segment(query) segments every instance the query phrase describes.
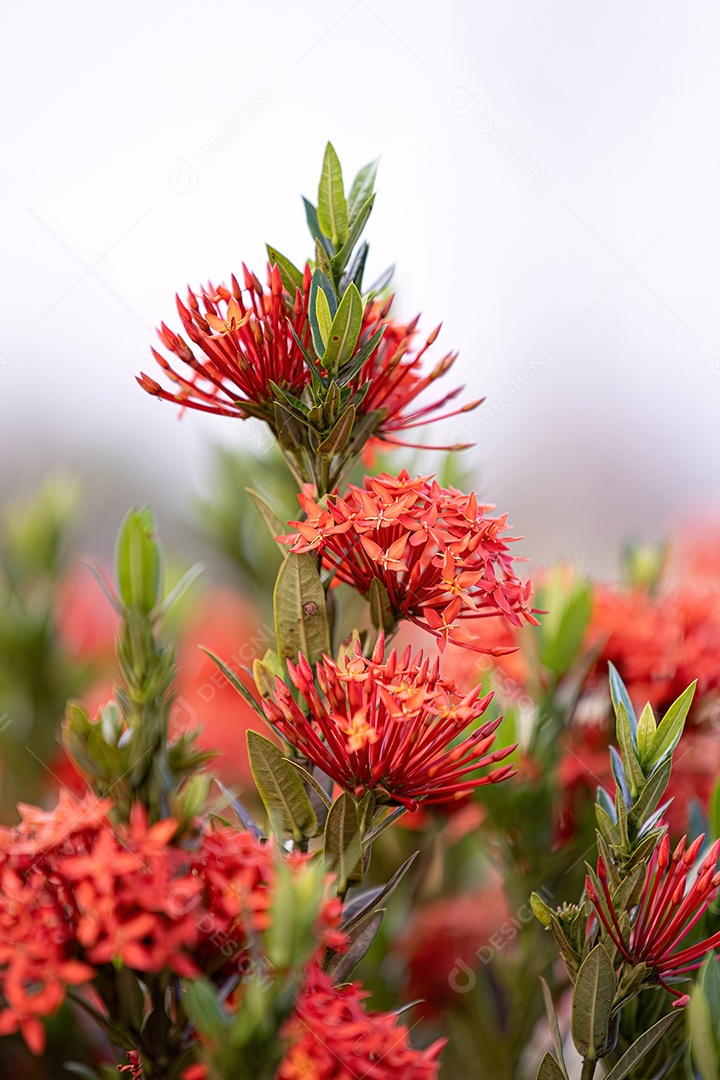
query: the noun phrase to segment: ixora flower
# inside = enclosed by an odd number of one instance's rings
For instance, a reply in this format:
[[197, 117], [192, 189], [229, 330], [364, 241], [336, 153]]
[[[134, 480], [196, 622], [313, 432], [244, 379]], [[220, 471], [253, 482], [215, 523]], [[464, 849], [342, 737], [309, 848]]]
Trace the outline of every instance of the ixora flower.
[[[165, 972], [190, 979], [204, 973], [224, 979], [242, 974], [249, 955], [249, 941], [268, 927], [276, 877], [274, 844], [261, 844], [253, 835], [230, 828], [205, 829], [187, 847], [174, 842], [178, 822], [168, 819], [149, 825], [144, 808], [135, 806], [128, 827], [113, 826], [109, 818], [112, 800], [75, 799], [65, 794], [52, 813], [21, 805], [21, 825], [0, 830], [0, 1036], [20, 1030], [31, 1051], [41, 1054], [46, 1040], [41, 1018], [53, 1014], [62, 1003], [69, 988], [92, 981], [104, 965], [121, 963], [136, 973]], [[334, 943], [333, 911], [323, 914], [327, 943]]]
[[458, 620], [475, 620], [500, 615], [513, 625], [537, 622], [528, 607], [530, 584], [521, 582], [514, 572], [508, 545], [514, 538], [503, 538], [507, 517], [492, 518], [485, 516], [493, 507], [479, 505], [475, 495], [441, 487], [431, 476], [413, 478], [404, 470], [396, 477], [385, 474], [365, 479], [363, 488], [349, 483], [344, 497], [334, 494], [317, 503], [312, 486], [306, 485], [298, 498], [307, 519], [289, 522], [298, 532], [277, 538], [296, 552], [317, 551], [338, 581], [349, 583], [364, 595], [369, 594], [376, 580], [385, 589], [393, 620], [408, 619], [436, 636], [441, 652], [449, 641], [477, 651], [499, 654], [513, 649], [484, 644], [478, 633], [457, 624]]
[[277, 1072], [277, 1080], [304, 1080], [321, 1077], [325, 1080], [356, 1080], [360, 1077], [376, 1080], [435, 1080], [438, 1074], [440, 1053], [447, 1040], [440, 1039], [424, 1050], [413, 1049], [409, 1044], [407, 1027], [399, 1023], [396, 1014], [365, 1011], [362, 1001], [369, 996], [356, 982], [336, 987], [316, 963], [309, 967], [304, 987], [296, 1003], [295, 1012], [281, 1034], [292, 1043]]
[[171, 393], [143, 372], [136, 381], [151, 395], [202, 411], [241, 418], [255, 417], [272, 420], [273, 382], [297, 397], [312, 377], [302, 350], [309, 345], [310, 331], [307, 314], [310, 279], [308, 270], [293, 304], [284, 295], [278, 266], [269, 271], [268, 288], [264, 289], [257, 277], [243, 265], [244, 291], [233, 275], [231, 291], [223, 286], [205, 289], [199, 297], [189, 291], [187, 306], [177, 297], [177, 306], [185, 332], [190, 340], [204, 355], [200, 360], [184, 339], [162, 324], [159, 335], [164, 346], [190, 369], [186, 376], [177, 372], [159, 352], [152, 350], [156, 360], [177, 389]]
[[[288, 741], [356, 798], [371, 790], [383, 801], [413, 810], [420, 802], [434, 804], [462, 798], [476, 786], [502, 781], [515, 773], [507, 764], [478, 777], [477, 772], [506, 758], [515, 746], [491, 750], [500, 719], [478, 725], [464, 741], [454, 745], [460, 735], [479, 721], [492, 695], [481, 697], [479, 686], [463, 697], [456, 692], [456, 684], [441, 677], [437, 658], [433, 663], [420, 652], [413, 658], [409, 647], [400, 659], [394, 650], [384, 659], [384, 638], [381, 634], [371, 659], [364, 657], [359, 646], [339, 664], [327, 657], [313, 669], [301, 655], [297, 665], [288, 662], [289, 677], [305, 702], [296, 703], [289, 687], [278, 678], [274, 697], [263, 702], [267, 717]], [[315, 677], [322, 693], [315, 689]]]
[[[475, 400], [443, 414], [441, 410], [458, 396], [464, 387], [459, 385], [436, 401], [413, 408], [417, 398], [450, 369], [457, 358], [457, 352], [446, 353], [427, 371], [423, 370], [428, 349], [435, 343], [441, 327], [434, 329], [419, 349], [413, 349], [419, 316], [406, 325], [388, 317], [393, 297], [384, 302], [371, 304], [365, 307], [362, 330], [356, 348], [356, 354], [363, 349], [377, 330], [384, 331], [377, 347], [366, 360], [349, 385], [356, 391], [365, 393], [356, 411], [359, 418], [375, 413], [378, 421], [373, 434], [386, 443], [407, 446], [418, 445], [399, 439], [398, 435], [432, 422], [446, 419], [475, 409], [482, 401]], [[454, 449], [462, 449], [467, 444], [460, 444]]]
[[695, 867], [705, 835], [698, 836], [688, 848], [685, 836], [672, 853], [666, 833], [649, 862], [639, 907], [629, 936], [623, 932], [607, 883], [607, 870], [601, 857], [598, 861], [597, 874], [604, 896], [599, 895], [590, 878], [586, 878], [587, 894], [608, 934], [625, 961], [632, 965], [645, 964], [657, 981], [676, 998], [675, 1005], [686, 1005], [690, 998], [673, 987], [670, 983], [688, 978], [690, 973], [700, 967], [705, 956], [720, 945], [720, 932], [684, 948], [680, 947], [684, 938], [691, 932], [717, 894], [720, 877], [717, 867], [720, 840], [714, 844], [705, 858]]
[[[311, 363], [324, 377], [328, 374], [314, 357], [308, 312], [311, 278], [308, 265], [293, 299], [284, 290], [278, 265], [268, 267], [268, 287], [264, 290], [257, 277], [243, 265], [244, 290], [233, 276], [231, 289], [209, 287], [198, 296], [190, 290], [187, 305], [177, 298], [177, 306], [185, 334], [200, 351], [199, 357], [185, 339], [162, 324], [158, 335], [164, 347], [189, 369], [184, 374], [153, 348], [153, 356], [176, 389], [168, 390], [143, 372], [137, 380], [150, 395], [202, 411], [240, 418], [257, 417], [274, 424], [273, 403], [278, 398], [272, 383], [299, 399], [312, 379]], [[374, 437], [390, 443], [413, 446], [398, 439], [398, 434], [436, 420], [442, 420], [477, 408], [478, 399], [443, 414], [442, 409], [464, 389], [460, 385], [436, 401], [414, 408], [417, 398], [452, 367], [458, 354], [446, 353], [428, 371], [423, 370], [427, 351], [436, 339], [441, 327], [437, 327], [418, 350], [413, 348], [418, 318], [407, 325], [388, 318], [392, 297], [385, 302], [368, 303], [364, 309], [360, 334], [347, 366], [355, 368], [354, 357], [366, 356], [352, 376], [342, 380], [355, 407], [358, 427], [365, 427], [365, 438]]]

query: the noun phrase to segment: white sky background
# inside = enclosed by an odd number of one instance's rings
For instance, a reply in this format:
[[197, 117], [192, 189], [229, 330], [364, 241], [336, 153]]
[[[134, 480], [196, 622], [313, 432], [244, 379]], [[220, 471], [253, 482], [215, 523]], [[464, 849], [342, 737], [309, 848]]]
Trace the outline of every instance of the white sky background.
[[[451, 375], [492, 403], [463, 421], [478, 444], [478, 491], [505, 511], [538, 562], [560, 554], [609, 571], [623, 537], [658, 538], [667, 522], [712, 506], [719, 494], [720, 295], [720, 8], [712, 2], [465, 2], [246, 3], [126, 2], [4, 3], [0, 3], [0, 227], [2, 231], [0, 351], [0, 490], [66, 461], [128, 474], [97, 485], [98, 513], [114, 527], [127, 502], [152, 499], [183, 512], [208, 463], [208, 443], [250, 438], [238, 423], [189, 412], [184, 418], [143, 394], [132, 378], [141, 367], [154, 376], [149, 347], [161, 318], [175, 325], [173, 294], [189, 283], [226, 280], [243, 261], [262, 269], [266, 239], [299, 262], [308, 251], [300, 192], [314, 198], [325, 139], [332, 138], [350, 179], [357, 168], [380, 153], [379, 197], [370, 225], [371, 277], [394, 260], [400, 313], [423, 312], [422, 328], [445, 322], [436, 350], [458, 348], [461, 356]], [[245, 126], [208, 162], [214, 133], [239, 116]], [[192, 167], [191, 181], [181, 186], [178, 159]], [[263, 110], [243, 108], [263, 95]]]

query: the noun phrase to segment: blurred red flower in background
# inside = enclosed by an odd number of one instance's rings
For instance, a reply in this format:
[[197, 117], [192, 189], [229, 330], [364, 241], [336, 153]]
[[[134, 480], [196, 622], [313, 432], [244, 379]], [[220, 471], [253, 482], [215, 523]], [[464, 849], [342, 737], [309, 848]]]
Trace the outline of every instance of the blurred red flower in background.
[[[472, 979], [471, 973], [481, 969], [499, 948], [512, 948], [512, 943], [518, 932], [518, 924], [513, 922], [500, 878], [494, 878], [482, 888], [441, 898], [418, 908], [411, 914], [409, 924], [392, 948], [393, 952], [407, 970], [408, 992], [412, 998], [423, 999], [419, 1007], [421, 1015], [430, 1017], [455, 1004], [457, 993], [468, 987]], [[531, 916], [528, 908], [528, 922]]]

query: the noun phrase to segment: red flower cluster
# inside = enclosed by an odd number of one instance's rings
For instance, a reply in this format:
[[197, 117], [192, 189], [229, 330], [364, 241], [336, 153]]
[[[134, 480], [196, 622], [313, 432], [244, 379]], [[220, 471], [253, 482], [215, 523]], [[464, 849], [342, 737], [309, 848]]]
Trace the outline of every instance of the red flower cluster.
[[686, 979], [690, 972], [700, 967], [705, 956], [720, 945], [720, 933], [683, 949], [678, 947], [701, 918], [717, 894], [720, 877], [717, 868], [720, 840], [716, 842], [696, 869], [695, 865], [705, 837], [700, 835], [687, 849], [685, 836], [671, 855], [667, 833], [658, 846], [648, 867], [642, 895], [633, 926], [627, 938], [620, 925], [607, 882], [607, 870], [601, 857], [598, 861], [597, 871], [603, 894], [598, 894], [590, 878], [586, 878], [587, 894], [608, 934], [626, 962], [633, 965], [645, 964], [660, 984], [677, 999], [676, 1005], [688, 1004], [689, 997], [676, 990], [669, 982]]
[[694, 679], [699, 680], [693, 713], [698, 721], [717, 704], [720, 693], [720, 594], [687, 584], [671, 592], [650, 595], [638, 589], [625, 590], [609, 586], [600, 586], [595, 590], [593, 619], [588, 635], [589, 647], [601, 645], [601, 653], [589, 683], [606, 688], [607, 662], [612, 662], [621, 673], [633, 702], [642, 705], [647, 700], [662, 713]]
[[275, 873], [272, 846], [262, 845], [249, 834], [226, 828], [203, 832], [187, 849], [170, 843], [178, 825], [170, 819], [148, 826], [144, 810], [137, 806], [127, 828], [113, 828], [108, 819], [112, 800], [77, 800], [64, 792], [52, 813], [21, 805], [22, 823], [14, 829], [0, 829], [0, 1035], [20, 1029], [31, 1051], [42, 1052], [45, 1032], [38, 1018], [51, 1014], [63, 1001], [67, 987], [91, 981], [100, 966], [119, 961], [136, 972], [156, 972], [166, 969], [184, 977], [241, 970], [247, 959], [247, 933], [267, 928]]
[[[462, 697], [456, 692], [456, 684], [441, 677], [437, 658], [433, 664], [419, 652], [413, 659], [409, 647], [400, 660], [394, 651], [384, 660], [384, 638], [381, 634], [371, 660], [364, 657], [358, 643], [354, 656], [347, 656], [341, 666], [327, 656], [314, 670], [301, 655], [297, 665], [287, 662], [290, 675], [310, 714], [295, 701], [289, 687], [278, 677], [275, 698], [263, 701], [267, 717], [290, 743], [344, 788], [358, 797], [372, 789], [386, 801], [412, 809], [419, 803], [439, 803], [461, 798], [478, 785], [499, 782], [514, 774], [513, 766], [503, 766], [479, 777], [468, 775], [508, 757], [514, 746], [490, 751], [500, 719], [476, 726], [491, 697], [480, 698], [479, 687]], [[472, 734], [456, 746], [455, 739], [473, 725]], [[323, 696], [315, 688], [316, 679]]]
[[205, 356], [200, 361], [185, 340], [162, 323], [159, 333], [162, 343], [181, 361], [189, 367], [191, 374], [185, 377], [175, 371], [161, 354], [152, 349], [155, 359], [178, 389], [175, 393], [167, 391], [143, 372], [137, 380], [149, 394], [195, 409], [244, 419], [250, 416], [268, 417], [268, 403], [275, 398], [270, 383], [274, 382], [298, 396], [311, 377], [295, 333], [305, 347], [310, 343], [310, 331], [307, 315], [310, 281], [309, 268], [293, 305], [284, 296], [279, 269], [276, 265], [270, 273], [267, 291], [243, 263], [245, 291], [233, 275], [231, 291], [223, 286], [204, 290], [199, 298], [190, 290], [187, 306], [177, 297], [178, 310], [186, 334]]
[[441, 487], [431, 476], [412, 479], [404, 469], [396, 478], [387, 474], [365, 478], [363, 488], [349, 483], [345, 496], [329, 495], [325, 506], [315, 501], [313, 487], [307, 484], [298, 498], [307, 520], [289, 522], [298, 532], [277, 538], [297, 552], [317, 551], [338, 581], [349, 583], [365, 596], [376, 580], [385, 588], [394, 619], [408, 619], [436, 636], [441, 652], [449, 641], [480, 652], [502, 653], [508, 649], [483, 645], [477, 634], [456, 622], [501, 615], [514, 625], [521, 625], [521, 615], [529, 622], [536, 622], [527, 604], [531, 586], [517, 579], [507, 544], [514, 538], [503, 538], [507, 517], [493, 518], [483, 516], [493, 507], [478, 505], [476, 496]]
[[369, 995], [355, 983], [334, 987], [329, 978], [315, 963], [309, 969], [304, 988], [296, 1003], [295, 1012], [282, 1034], [293, 1042], [277, 1071], [277, 1080], [357, 1080], [360, 1076], [372, 1080], [434, 1080], [438, 1074], [440, 1053], [446, 1040], [438, 1040], [425, 1050], [415, 1050], [409, 1044], [407, 1027], [400, 1025], [394, 1013], [367, 1012], [361, 1003]]
[[[309, 265], [293, 300], [284, 293], [278, 266], [268, 269], [268, 287], [264, 290], [257, 277], [243, 265], [244, 290], [233, 275], [231, 289], [209, 287], [198, 296], [190, 290], [187, 305], [177, 298], [178, 311], [187, 337], [204, 354], [200, 360], [185, 339], [162, 324], [159, 333], [162, 344], [191, 370], [184, 377], [155, 349], [153, 356], [177, 389], [171, 393], [143, 372], [137, 380], [148, 393], [183, 406], [227, 416], [272, 418], [273, 381], [298, 398], [312, 377], [304, 351], [312, 356], [308, 311], [311, 277]], [[366, 387], [363, 399], [357, 403], [358, 418], [377, 413], [377, 426], [369, 433], [394, 444], [396, 433], [475, 409], [477, 400], [443, 415], [436, 414], [462, 391], [461, 385], [433, 403], [414, 409], [415, 400], [451, 367], [458, 354], [446, 353], [429, 372], [422, 372], [427, 349], [436, 341], [439, 326], [418, 351], [412, 351], [418, 318], [406, 325], [387, 318], [392, 300], [367, 306], [355, 352], [361, 352], [377, 329], [384, 329], [383, 337], [348, 384], [354, 392]]]
[[[411, 916], [410, 921], [394, 949], [408, 975], [408, 993], [412, 999], [422, 998], [421, 1012], [423, 1016], [431, 1017], [456, 1004], [456, 995], [474, 986], [477, 975], [495, 952], [508, 946], [508, 954], [522, 924], [510, 911], [499, 875], [481, 889], [444, 897], [418, 908]], [[532, 918], [529, 906], [517, 915], [526, 922]]]
[[440, 325], [433, 331], [419, 350], [411, 351], [419, 316], [406, 325], [387, 318], [392, 302], [392, 297], [383, 304], [375, 303], [365, 309], [362, 329], [356, 350], [359, 351], [379, 328], [384, 328], [384, 333], [377, 348], [349, 384], [355, 391], [367, 386], [365, 396], [359, 408], [359, 416], [380, 410], [383, 418], [376, 435], [387, 443], [406, 446], [414, 444], [398, 440], [393, 436], [433, 421], [446, 419], [475, 409], [482, 401], [476, 400], [442, 415], [436, 415], [465, 388], [459, 385], [437, 401], [410, 411], [419, 396], [450, 369], [457, 358], [457, 353], [446, 353], [429, 372], [422, 372], [426, 352], [434, 343], [440, 331]]

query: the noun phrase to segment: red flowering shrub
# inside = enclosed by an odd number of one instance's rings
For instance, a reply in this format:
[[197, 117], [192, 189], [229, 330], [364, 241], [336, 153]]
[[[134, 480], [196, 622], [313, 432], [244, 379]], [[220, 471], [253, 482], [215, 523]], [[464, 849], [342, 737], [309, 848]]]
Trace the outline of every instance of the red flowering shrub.
[[293, 1016], [282, 1034], [292, 1043], [277, 1073], [277, 1080], [357, 1080], [360, 1076], [372, 1080], [436, 1080], [439, 1067], [439, 1055], [446, 1040], [438, 1040], [425, 1050], [415, 1050], [409, 1044], [407, 1027], [399, 1023], [394, 1013], [367, 1012], [362, 1003], [368, 996], [356, 982], [334, 987], [327, 974], [315, 964], [311, 964]]
[[371, 595], [375, 581], [384, 588], [393, 619], [409, 619], [436, 637], [441, 652], [449, 642], [479, 651], [498, 652], [496, 645], [486, 645], [477, 631], [458, 625], [460, 620], [476, 620], [500, 615], [513, 625], [536, 621], [527, 605], [531, 588], [516, 577], [504, 532], [507, 518], [491, 518], [484, 516], [492, 507], [478, 505], [475, 494], [465, 495], [454, 489], [444, 489], [430, 477], [411, 478], [404, 469], [396, 478], [386, 474], [366, 478], [363, 488], [348, 483], [344, 496], [329, 496], [325, 505], [317, 502], [309, 485], [298, 498], [306, 519], [290, 522], [298, 532], [279, 538], [297, 552], [317, 551], [327, 569], [333, 572], [337, 580], [352, 585], [361, 595]]
[[[478, 786], [503, 780], [514, 774], [512, 766], [503, 766], [477, 778], [468, 775], [508, 757], [514, 746], [491, 751], [499, 719], [476, 726], [490, 699], [480, 697], [479, 687], [460, 697], [454, 683], [441, 677], [438, 660], [431, 664], [421, 651], [413, 658], [409, 647], [399, 660], [394, 650], [384, 659], [384, 638], [381, 634], [372, 658], [365, 658], [359, 645], [341, 665], [327, 657], [313, 670], [301, 654], [297, 665], [287, 662], [291, 680], [303, 699], [309, 715], [296, 703], [288, 686], [278, 678], [274, 698], [263, 700], [266, 715], [284, 737], [346, 790], [358, 797], [373, 789], [381, 800], [414, 809], [418, 803], [441, 803], [460, 798]], [[472, 725], [472, 733], [456, 746], [454, 741]], [[322, 697], [315, 688], [316, 678]]]

